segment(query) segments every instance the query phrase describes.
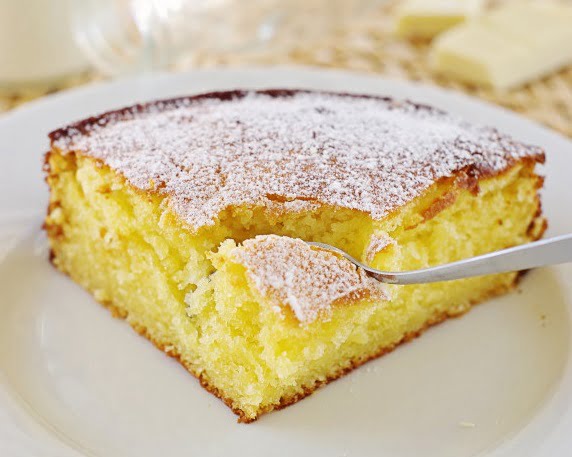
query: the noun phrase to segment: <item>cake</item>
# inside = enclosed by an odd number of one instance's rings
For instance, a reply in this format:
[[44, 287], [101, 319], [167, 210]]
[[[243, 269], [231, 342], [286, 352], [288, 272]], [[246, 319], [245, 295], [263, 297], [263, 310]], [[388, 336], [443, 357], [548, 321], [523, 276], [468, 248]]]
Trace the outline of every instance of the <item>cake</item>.
[[474, 125], [429, 106], [381, 97], [294, 90], [220, 92], [137, 105], [90, 118], [50, 133], [51, 147], [44, 162], [51, 197], [45, 227], [50, 242], [52, 263], [163, 351], [179, 360], [208, 390], [223, 400], [245, 422], [255, 421], [262, 414], [296, 402], [320, 387], [416, 336], [430, 326], [469, 310], [472, 305], [513, 289], [519, 273], [507, 273], [432, 284], [400, 286], [380, 284], [338, 254], [308, 245], [304, 240], [333, 244], [373, 267], [392, 270], [408, 270], [436, 265], [536, 240], [546, 228], [538, 194], [544, 180], [534, 170], [545, 159], [542, 149], [519, 142], [493, 128]]

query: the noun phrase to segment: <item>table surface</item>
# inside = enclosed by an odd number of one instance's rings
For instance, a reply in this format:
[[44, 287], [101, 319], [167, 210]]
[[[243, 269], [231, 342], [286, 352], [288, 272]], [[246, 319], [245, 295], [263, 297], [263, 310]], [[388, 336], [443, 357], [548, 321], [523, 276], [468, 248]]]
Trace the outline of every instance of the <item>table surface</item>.
[[[268, 65], [279, 64], [297, 64], [346, 69], [379, 74], [391, 78], [404, 79], [437, 85], [451, 89], [461, 91], [518, 112], [572, 138], [572, 66], [513, 90], [500, 92], [495, 90], [467, 85], [435, 74], [429, 69], [429, 44], [424, 42], [409, 42], [398, 39], [392, 34], [392, 24], [393, 12], [399, 0], [390, 0], [376, 5], [368, 13], [311, 42], [295, 42], [291, 33], [286, 41], [283, 37], [257, 51], [243, 52], [196, 53], [174, 64], [172, 71], [183, 71], [195, 68], [208, 68], [226, 66]], [[38, 97], [104, 78], [92, 71], [72, 77], [52, 87], [22, 90], [17, 92], [0, 91], [0, 112], [7, 111]]]

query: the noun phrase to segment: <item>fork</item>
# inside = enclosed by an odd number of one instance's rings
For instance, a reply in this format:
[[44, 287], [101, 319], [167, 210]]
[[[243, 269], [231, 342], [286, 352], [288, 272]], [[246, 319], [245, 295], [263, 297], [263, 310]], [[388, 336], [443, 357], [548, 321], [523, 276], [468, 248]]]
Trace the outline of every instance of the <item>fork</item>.
[[550, 265], [572, 262], [572, 233], [525, 244], [450, 263], [428, 268], [401, 272], [377, 270], [362, 263], [344, 251], [334, 246], [318, 242], [306, 242], [310, 245], [318, 247], [338, 253], [363, 270], [370, 276], [381, 282], [400, 285], [428, 283], [453, 280], [484, 275], [524, 270]]

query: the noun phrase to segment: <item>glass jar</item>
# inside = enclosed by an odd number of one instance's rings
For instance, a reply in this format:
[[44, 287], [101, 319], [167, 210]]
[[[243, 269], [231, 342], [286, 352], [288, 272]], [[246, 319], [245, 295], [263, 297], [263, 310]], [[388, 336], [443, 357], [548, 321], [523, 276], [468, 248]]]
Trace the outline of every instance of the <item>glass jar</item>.
[[79, 44], [95, 67], [104, 74], [113, 75], [160, 69], [191, 53], [234, 53], [259, 52], [276, 41], [309, 43], [333, 31], [342, 24], [365, 11], [364, 6], [371, 4], [374, 0], [76, 0], [74, 4], [74, 30]]
[[84, 69], [87, 65], [87, 60], [75, 41], [70, 14], [70, 0], [0, 0], [0, 88], [14, 89], [46, 86], [57, 82]]

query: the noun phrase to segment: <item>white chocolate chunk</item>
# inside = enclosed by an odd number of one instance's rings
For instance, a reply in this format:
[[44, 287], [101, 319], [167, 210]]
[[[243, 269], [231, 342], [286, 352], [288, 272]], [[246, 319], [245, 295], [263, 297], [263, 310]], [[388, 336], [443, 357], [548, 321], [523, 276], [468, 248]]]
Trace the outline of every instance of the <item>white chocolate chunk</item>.
[[437, 72], [473, 84], [501, 89], [511, 88], [547, 74], [572, 63], [572, 6], [547, 2], [539, 3], [526, 2], [509, 4], [493, 11], [465, 24], [459, 25], [440, 36], [433, 44], [432, 65]]
[[437, 35], [443, 31], [479, 13], [483, 4], [483, 0], [405, 0], [397, 12], [395, 31], [397, 35], [406, 38], [431, 38]]

